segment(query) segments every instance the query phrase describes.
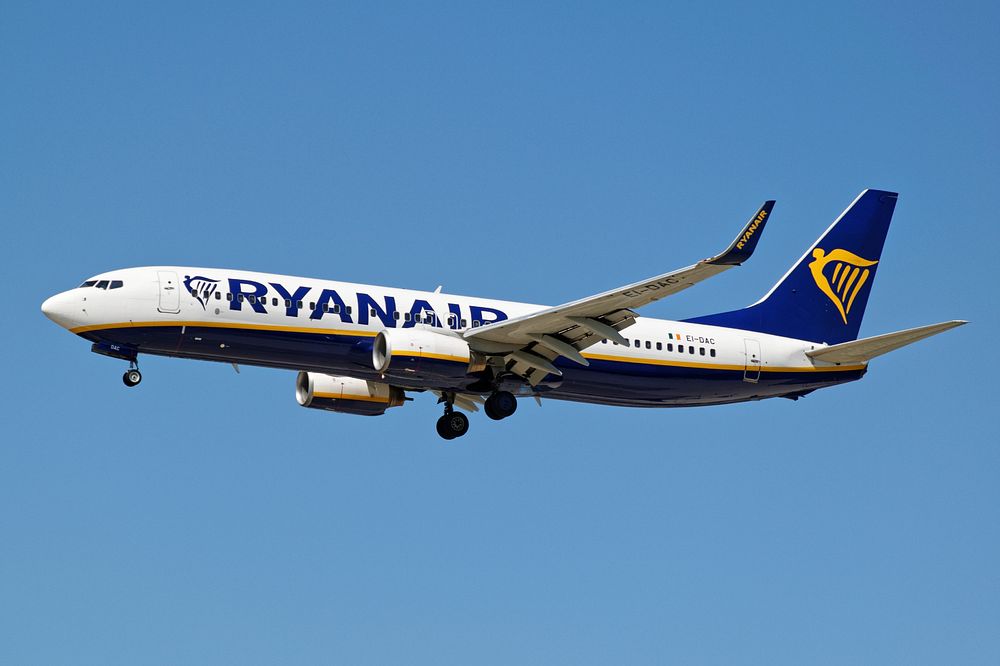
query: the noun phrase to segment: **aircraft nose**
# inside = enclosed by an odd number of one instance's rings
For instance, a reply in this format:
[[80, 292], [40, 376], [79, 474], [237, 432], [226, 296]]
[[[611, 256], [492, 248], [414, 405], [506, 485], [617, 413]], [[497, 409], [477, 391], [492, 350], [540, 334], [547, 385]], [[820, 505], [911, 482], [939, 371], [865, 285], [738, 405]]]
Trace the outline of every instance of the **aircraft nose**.
[[41, 305], [41, 310], [48, 318], [53, 319], [57, 312], [58, 308], [58, 295], [47, 298]]
[[71, 324], [72, 304], [71, 306], [72, 297], [70, 292], [62, 292], [47, 299], [42, 303], [41, 308], [42, 313], [58, 325], [68, 328]]

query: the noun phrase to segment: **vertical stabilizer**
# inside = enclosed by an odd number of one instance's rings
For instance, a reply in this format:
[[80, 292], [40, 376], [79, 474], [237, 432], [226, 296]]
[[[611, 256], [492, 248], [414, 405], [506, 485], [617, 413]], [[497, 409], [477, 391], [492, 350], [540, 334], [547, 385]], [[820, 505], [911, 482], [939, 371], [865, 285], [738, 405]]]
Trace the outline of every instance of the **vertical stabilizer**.
[[898, 195], [892, 192], [868, 189], [861, 193], [855, 200], [760, 301], [744, 309], [693, 318], [691, 322], [735, 328], [831, 344], [856, 340], [881, 257], [883, 247]]

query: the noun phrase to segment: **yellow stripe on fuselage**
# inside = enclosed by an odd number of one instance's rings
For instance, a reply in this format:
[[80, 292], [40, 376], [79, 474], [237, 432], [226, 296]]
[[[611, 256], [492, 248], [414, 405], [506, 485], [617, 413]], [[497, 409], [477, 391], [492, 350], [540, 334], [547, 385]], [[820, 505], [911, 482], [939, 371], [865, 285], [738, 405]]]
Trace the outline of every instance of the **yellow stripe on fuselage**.
[[[72, 333], [78, 334], [93, 331], [121, 328], [168, 327], [182, 327], [182, 326], [303, 333], [321, 335], [351, 336], [358, 337], [375, 337], [376, 332], [365, 330], [328, 329], [228, 322], [176, 321], [155, 321], [153, 322], [129, 322], [86, 326], [70, 329]], [[742, 365], [716, 364], [664, 359], [657, 359], [586, 353], [581, 353], [585, 358], [590, 359], [636, 364], [718, 370], [745, 371], [746, 367]], [[762, 366], [758, 369], [762, 372], [841, 372], [862, 370], [866, 368], [865, 364], [817, 367], [813, 366], [790, 366], [776, 367]], [[448, 355], [433, 354], [421, 351], [403, 350], [396, 353], [401, 356], [423, 357], [465, 363], [470, 359]], [[751, 366], [750, 371], [757, 370]]]
[[170, 327], [180, 327], [184, 326], [252, 330], [304, 333], [326, 335], [333, 335], [367, 337], [374, 337], [377, 333], [372, 331], [360, 330], [330, 329], [259, 324], [236, 322], [175, 321], [155, 321], [151, 322], [128, 322], [87, 326], [70, 329], [72, 333], [78, 334], [92, 331], [119, 328]]
[[[671, 360], [665, 359], [655, 359], [582, 353], [584, 357], [588, 359], [640, 364], [705, 369], [743, 371], [748, 368], [743, 365], [716, 364]], [[763, 366], [759, 368], [761, 372], [805, 372], [828, 371], [847, 371], [864, 369], [866, 365], [853, 365], [847, 366], [814, 367], [806, 366], [771, 367]], [[756, 367], [750, 367], [750, 371], [756, 371]]]

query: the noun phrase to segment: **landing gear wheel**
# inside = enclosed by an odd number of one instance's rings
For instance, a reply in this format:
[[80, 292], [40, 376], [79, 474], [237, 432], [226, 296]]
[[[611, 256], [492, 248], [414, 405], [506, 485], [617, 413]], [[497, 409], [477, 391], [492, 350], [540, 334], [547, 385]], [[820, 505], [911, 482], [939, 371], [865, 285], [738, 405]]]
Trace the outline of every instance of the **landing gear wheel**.
[[497, 391], [489, 396], [486, 401], [484, 406], [484, 410], [488, 417], [494, 420], [502, 420], [512, 415], [517, 410], [517, 401], [514, 395], [507, 391]]
[[469, 421], [465, 414], [458, 412], [451, 412], [445, 414], [438, 419], [436, 426], [438, 434], [444, 439], [449, 440], [463, 436], [468, 431], [469, 425]]
[[138, 385], [141, 381], [142, 377], [138, 369], [130, 369], [123, 374], [123, 381], [126, 386], [131, 387]]

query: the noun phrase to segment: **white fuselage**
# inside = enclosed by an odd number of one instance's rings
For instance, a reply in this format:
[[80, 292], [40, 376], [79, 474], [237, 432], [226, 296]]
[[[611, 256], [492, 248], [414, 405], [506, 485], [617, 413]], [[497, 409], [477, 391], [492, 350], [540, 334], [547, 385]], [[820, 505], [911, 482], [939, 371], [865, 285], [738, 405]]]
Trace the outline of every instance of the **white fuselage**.
[[[545, 306], [458, 295], [227, 269], [163, 266], [116, 270], [90, 278], [84, 286], [55, 295], [42, 307], [48, 316], [67, 329], [94, 342], [115, 343], [145, 353], [344, 374], [364, 378], [376, 377], [373, 369], [364, 367], [364, 349], [357, 344], [385, 329], [428, 328], [450, 335], [543, 310]], [[567, 364], [565, 378], [540, 387], [555, 398], [640, 406], [666, 406], [709, 404], [807, 392], [818, 387], [859, 378], [866, 366], [841, 366], [813, 361], [804, 353], [822, 344], [720, 327], [642, 317], [622, 332], [630, 345], [625, 346], [605, 340], [582, 351], [590, 366]], [[414, 387], [462, 391], [462, 385], [434, 386], [416, 381]]]

